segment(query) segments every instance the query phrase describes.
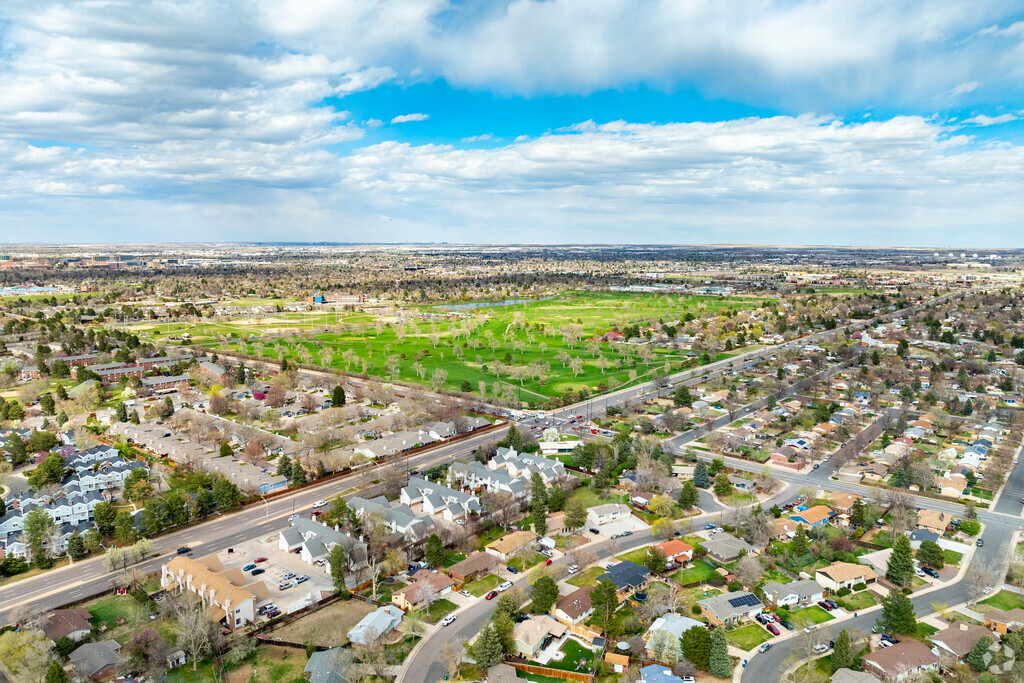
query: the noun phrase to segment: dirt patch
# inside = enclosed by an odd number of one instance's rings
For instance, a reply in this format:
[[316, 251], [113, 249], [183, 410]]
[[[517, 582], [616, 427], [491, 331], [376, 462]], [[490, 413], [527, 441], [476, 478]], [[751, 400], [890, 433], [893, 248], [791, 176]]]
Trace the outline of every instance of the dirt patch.
[[330, 647], [340, 646], [348, 643], [347, 633], [365, 616], [375, 610], [375, 606], [357, 598], [349, 601], [339, 601], [305, 616], [286, 626], [267, 634], [269, 641], [276, 638], [290, 642], [303, 643], [309, 642], [315, 645]]

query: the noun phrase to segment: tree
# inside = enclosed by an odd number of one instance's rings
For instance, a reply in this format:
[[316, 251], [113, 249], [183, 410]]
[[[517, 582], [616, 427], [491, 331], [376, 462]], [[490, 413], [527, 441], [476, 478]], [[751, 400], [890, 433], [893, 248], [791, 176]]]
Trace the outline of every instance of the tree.
[[684, 384], [680, 384], [676, 389], [673, 396], [673, 402], [676, 407], [684, 406], [688, 407], [692, 406], [692, 397], [688, 387]]
[[834, 647], [831, 658], [831, 670], [833, 674], [838, 670], [842, 668], [851, 668], [854, 663], [854, 659], [850, 637], [848, 632], [844, 627], [834, 640]]
[[684, 632], [680, 640], [683, 656], [692, 663], [699, 670], [708, 672], [710, 663], [711, 639], [710, 632], [704, 627], [698, 626], [691, 628]]
[[795, 558], [805, 556], [808, 551], [806, 532], [802, 524], [798, 524], [790, 551], [790, 556]]
[[890, 582], [898, 586], [905, 587], [909, 585], [914, 575], [913, 552], [909, 538], [902, 534], [897, 534], [893, 540], [892, 551], [888, 561], [886, 577]]
[[346, 581], [345, 572], [347, 561], [347, 553], [344, 547], [340, 545], [336, 545], [332, 547], [329, 556], [329, 560], [330, 570], [334, 587], [336, 592], [340, 592], [346, 590]]
[[532, 599], [530, 607], [535, 614], [545, 614], [558, 599], [558, 586], [551, 577], [542, 577], [535, 582], [530, 592]]
[[652, 498], [648, 505], [648, 509], [653, 513], [661, 517], [671, 517], [674, 507], [673, 501], [666, 494], [658, 494]]
[[915, 610], [907, 594], [903, 589], [894, 587], [889, 591], [888, 595], [882, 598], [882, 611], [879, 623], [886, 632], [907, 635], [917, 634], [917, 622]]
[[976, 672], [987, 671], [991, 656], [989, 651], [994, 644], [994, 640], [989, 636], [983, 635], [976, 641], [975, 645], [967, 656], [965, 660], [972, 670]]
[[935, 541], [925, 540], [921, 544], [917, 552], [917, 559], [919, 563], [934, 567], [936, 569], [942, 569], [944, 566], [944, 554], [942, 549]]
[[346, 404], [346, 393], [341, 385], [336, 385], [333, 390], [332, 395], [332, 407], [339, 407]]
[[651, 652], [654, 659], [673, 666], [678, 660], [679, 654], [679, 644], [677, 639], [666, 629], [658, 629], [652, 633], [646, 648]]
[[650, 531], [653, 536], [666, 540], [671, 539], [675, 534], [677, 530], [675, 523], [671, 519], [665, 518], [660, 518], [653, 523], [650, 527]]
[[208, 610], [200, 608], [192, 599], [188, 593], [183, 593], [166, 600], [162, 603], [171, 620], [171, 630], [177, 637], [177, 644], [192, 661], [194, 673], [196, 671], [198, 661], [216, 650], [220, 627], [212, 619]]
[[3, 663], [15, 681], [37, 681], [43, 678], [53, 658], [50, 642], [40, 629], [25, 629], [18, 631], [10, 631], [0, 634], [0, 659]]
[[117, 404], [116, 411], [116, 417], [117, 421], [123, 423], [128, 421], [127, 411], [126, 404], [122, 401]]
[[233, 509], [239, 506], [242, 501], [242, 496], [237, 486], [233, 483], [223, 478], [217, 478], [213, 486], [213, 498], [221, 510], [225, 511]]
[[82, 559], [86, 554], [85, 544], [82, 536], [76, 529], [69, 537], [67, 545], [67, 552], [71, 559], [76, 561]]
[[49, 455], [42, 461], [38, 467], [29, 474], [27, 478], [30, 486], [34, 489], [38, 489], [50, 484], [55, 484], [61, 482], [64, 477], [66, 466], [63, 457], [56, 453]]
[[694, 471], [693, 482], [696, 487], [707, 489], [711, 484], [708, 468], [703, 460], [699, 459]]
[[36, 430], [31, 433], [27, 446], [29, 451], [38, 453], [51, 450], [57, 446], [59, 442], [57, 437], [53, 432]]
[[714, 481], [714, 493], [721, 498], [729, 495], [732, 490], [732, 485], [728, 477], [725, 473], [716, 474]]
[[222, 457], [230, 457], [233, 453], [231, 447], [228, 442], [224, 441], [225, 442], [221, 442], [219, 449], [219, 455]]
[[693, 481], [684, 481], [678, 497], [678, 502], [681, 508], [685, 510], [689, 510], [695, 507], [699, 501], [699, 492]]
[[461, 666], [463, 659], [463, 649], [459, 643], [452, 639], [447, 642], [442, 649], [440, 658], [445, 667], [449, 679], [454, 680]]
[[297, 458], [291, 465], [290, 480], [291, 486], [299, 486], [304, 485], [307, 481], [305, 471], [300, 461]]
[[290, 477], [292, 462], [286, 454], [281, 454], [278, 459], [276, 474], [278, 476]]
[[606, 633], [612, 615], [617, 609], [619, 604], [615, 584], [608, 579], [601, 579], [591, 592], [591, 602], [594, 609], [594, 613], [597, 617], [601, 625], [602, 631]]
[[37, 563], [45, 559], [44, 546], [53, 535], [56, 528], [54, 520], [42, 508], [34, 508], [23, 517], [22, 532], [28, 550], [29, 558]]
[[546, 521], [547, 509], [547, 492], [543, 479], [539, 473], [534, 472], [531, 477], [531, 515], [534, 531], [540, 536], [545, 536], [547, 529]]
[[500, 636], [491, 623], [487, 623], [481, 631], [473, 646], [473, 657], [478, 667], [484, 670], [501, 662], [504, 656], [504, 651]]
[[711, 633], [710, 644], [709, 666], [708, 671], [711, 675], [717, 678], [731, 678], [732, 674], [732, 661], [728, 653], [728, 645], [724, 629], [718, 628]]
[[737, 578], [744, 586], [751, 587], [755, 586], [760, 579], [764, 571], [757, 554], [748, 554], [740, 558], [736, 565], [734, 572]]
[[41, 409], [44, 415], [48, 415], [51, 416], [55, 414], [55, 401], [51, 393], [46, 393], [41, 396], [39, 401]]
[[495, 606], [495, 612], [506, 612], [509, 616], [514, 618], [518, 613], [519, 605], [512, 591], [506, 591], [500, 595]]
[[512, 652], [514, 648], [514, 635], [513, 637], [514, 623], [513, 618], [508, 614], [504, 612], [497, 612], [493, 615], [492, 624], [494, 629], [497, 634], [502, 647], [503, 655]]
[[443, 564], [447, 556], [442, 540], [436, 533], [432, 533], [427, 539], [425, 549], [425, 559], [431, 565], [438, 567]]
[[579, 529], [586, 523], [587, 515], [587, 510], [583, 502], [580, 498], [571, 498], [567, 503], [564, 518], [564, 522], [567, 529], [572, 530]]
[[45, 674], [44, 683], [69, 683], [70, 679], [62, 665], [59, 662], [55, 661], [50, 661]]
[[566, 502], [567, 496], [565, 489], [560, 486], [552, 486], [548, 491], [548, 510], [551, 512], [556, 512], [561, 511], [564, 507]]
[[121, 543], [134, 543], [137, 539], [137, 532], [132, 515], [126, 511], [118, 512], [115, 519], [114, 532], [115, 539]]
[[663, 552], [658, 547], [648, 547], [648, 551], [645, 557], [644, 566], [652, 572], [659, 574], [667, 569], [667, 561]]
[[5, 446], [5, 450], [11, 462], [14, 466], [18, 466], [24, 463], [28, 460], [28, 449], [26, 444], [19, 436], [15, 435], [8, 439]]

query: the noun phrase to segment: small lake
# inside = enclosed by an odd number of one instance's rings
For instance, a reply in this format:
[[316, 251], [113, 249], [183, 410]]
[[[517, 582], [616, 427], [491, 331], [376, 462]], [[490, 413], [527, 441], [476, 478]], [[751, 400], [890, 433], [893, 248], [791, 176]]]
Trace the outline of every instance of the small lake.
[[555, 297], [544, 297], [535, 299], [509, 299], [499, 302], [479, 302], [459, 304], [452, 304], [436, 305], [431, 308], [438, 308], [456, 310], [463, 310], [488, 307], [508, 306], [539, 301], [549, 300]]

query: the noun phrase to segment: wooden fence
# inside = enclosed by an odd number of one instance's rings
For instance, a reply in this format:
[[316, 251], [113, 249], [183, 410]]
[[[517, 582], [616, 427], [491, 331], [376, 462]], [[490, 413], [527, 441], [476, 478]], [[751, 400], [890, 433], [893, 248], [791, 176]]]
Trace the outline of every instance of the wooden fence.
[[577, 681], [589, 683], [594, 680], [594, 676], [591, 674], [537, 666], [510, 661], [506, 662], [520, 672], [572, 681]]

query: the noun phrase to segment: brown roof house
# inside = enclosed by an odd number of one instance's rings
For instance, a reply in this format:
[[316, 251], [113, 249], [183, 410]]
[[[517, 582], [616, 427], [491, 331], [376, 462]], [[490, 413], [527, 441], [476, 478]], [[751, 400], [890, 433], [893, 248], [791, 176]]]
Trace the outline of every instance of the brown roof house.
[[1016, 608], [1008, 611], [1004, 611], [996, 609], [989, 610], [984, 615], [984, 626], [989, 629], [993, 630], [1002, 635], [1019, 629], [1024, 627], [1024, 609], [1020, 608]]
[[502, 561], [507, 561], [514, 556], [520, 551], [533, 546], [538, 538], [537, 534], [530, 531], [521, 530], [508, 534], [489, 544], [484, 548], [487, 552], [498, 558]]
[[417, 571], [411, 576], [412, 580], [410, 584], [392, 594], [392, 600], [397, 606], [407, 611], [418, 609], [450, 593], [456, 583], [449, 576], [440, 573], [436, 574], [426, 570], [422, 569]]
[[795, 534], [799, 524], [793, 520], [782, 518], [771, 520], [770, 524], [769, 535], [770, 540], [774, 541], [785, 542], [791, 539]]
[[556, 619], [565, 623], [570, 623], [576, 625], [589, 618], [593, 611], [591, 599], [591, 592], [595, 586], [584, 586], [559, 599], [555, 604], [552, 612]]
[[926, 529], [934, 532], [940, 536], [944, 534], [947, 526], [952, 519], [951, 515], [941, 512], [925, 509], [921, 509], [917, 514], [917, 527], [920, 529]]
[[862, 497], [860, 495], [839, 491], [830, 492], [830, 498], [833, 508], [838, 511], [846, 513], [851, 512], [854, 503]]
[[463, 560], [453, 565], [447, 570], [452, 579], [458, 583], [465, 583], [474, 580], [487, 574], [497, 564], [497, 560], [494, 555], [478, 551], [471, 554]]
[[992, 632], [980, 625], [969, 624], [965, 622], [954, 622], [947, 628], [933, 635], [929, 638], [939, 650], [940, 654], [944, 651], [960, 660], [967, 656], [981, 637], [986, 636], [992, 637]]
[[92, 629], [91, 622], [92, 616], [87, 610], [80, 608], [76, 609], [58, 609], [44, 615], [40, 621], [41, 628], [48, 639], [55, 643], [62, 637], [67, 637], [74, 642], [78, 642], [89, 635]]
[[863, 657], [861, 669], [888, 681], [897, 682], [915, 677], [922, 673], [938, 671], [938, 656], [931, 651], [928, 647], [918, 640], [907, 639], [885, 649], [878, 650]]
[[837, 591], [845, 587], [851, 587], [860, 583], [868, 584], [877, 581], [878, 575], [872, 568], [859, 564], [844, 562], [834, 562], [831, 566], [816, 570], [815, 580], [823, 587], [832, 591]]

